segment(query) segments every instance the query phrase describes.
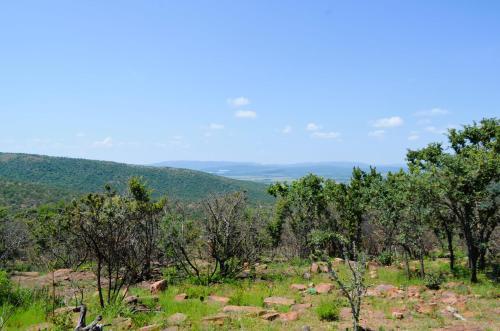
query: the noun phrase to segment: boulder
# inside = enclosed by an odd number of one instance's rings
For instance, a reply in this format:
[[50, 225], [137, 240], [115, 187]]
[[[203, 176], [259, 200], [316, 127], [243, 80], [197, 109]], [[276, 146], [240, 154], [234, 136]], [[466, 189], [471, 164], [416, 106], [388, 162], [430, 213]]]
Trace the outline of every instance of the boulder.
[[272, 321], [278, 318], [281, 315], [277, 312], [268, 312], [261, 315], [261, 318], [265, 320]]
[[221, 296], [211, 295], [207, 297], [207, 301], [210, 302], [215, 303], [219, 303], [225, 305], [230, 301], [230, 298]]
[[292, 305], [291, 310], [292, 311], [297, 311], [299, 312], [304, 311], [312, 307], [312, 304], [310, 303], [304, 303], [302, 304], [296, 304]]
[[161, 281], [154, 282], [150, 287], [150, 292], [153, 294], [157, 294], [164, 291], [167, 287], [167, 281], [165, 280], [159, 280]]
[[312, 273], [319, 273], [319, 266], [318, 264], [314, 262], [314, 263], [311, 264], [310, 271]]
[[168, 318], [167, 321], [169, 325], [176, 325], [178, 326], [183, 324], [187, 319], [187, 315], [186, 315], [182, 313], [175, 313]]
[[182, 294], [179, 294], [174, 297], [174, 301], [179, 302], [186, 300], [188, 297], [189, 296], [185, 293], [180, 293]]
[[333, 284], [329, 283], [319, 283], [315, 288], [318, 294], [327, 294], [332, 290], [333, 286]]
[[252, 306], [242, 306], [228, 305], [223, 308], [223, 312], [226, 313], [243, 314], [259, 316], [265, 313], [266, 311], [260, 307]]
[[299, 291], [303, 291], [307, 289], [307, 286], [302, 284], [293, 284], [289, 287], [293, 290]]
[[283, 313], [279, 314], [279, 320], [284, 322], [295, 321], [299, 318], [299, 313], [296, 311], [289, 311], [291, 312]]
[[219, 325], [223, 325], [226, 320], [230, 318], [230, 316], [226, 314], [222, 313], [220, 314], [205, 317], [203, 318], [203, 322], [207, 323], [211, 323], [221, 326]]
[[264, 305], [269, 307], [278, 305], [279, 306], [290, 306], [294, 304], [295, 304], [295, 300], [293, 299], [282, 297], [269, 297], [264, 299]]

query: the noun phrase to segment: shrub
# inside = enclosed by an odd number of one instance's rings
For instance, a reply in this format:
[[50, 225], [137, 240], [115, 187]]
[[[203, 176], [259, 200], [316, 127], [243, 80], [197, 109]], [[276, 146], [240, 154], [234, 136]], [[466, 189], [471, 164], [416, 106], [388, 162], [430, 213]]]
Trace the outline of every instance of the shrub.
[[432, 290], [438, 290], [443, 282], [445, 281], [444, 276], [440, 273], [427, 273], [425, 277], [424, 282], [426, 287]]
[[392, 256], [391, 252], [387, 251], [383, 251], [385, 252], [380, 253], [377, 259], [379, 263], [385, 266], [390, 266], [392, 263]]
[[342, 304], [339, 300], [327, 300], [329, 301], [324, 300], [326, 301], [321, 301], [319, 305], [316, 309], [316, 312], [319, 318], [324, 321], [338, 321], [339, 319], [340, 309], [341, 309], [343, 305]]

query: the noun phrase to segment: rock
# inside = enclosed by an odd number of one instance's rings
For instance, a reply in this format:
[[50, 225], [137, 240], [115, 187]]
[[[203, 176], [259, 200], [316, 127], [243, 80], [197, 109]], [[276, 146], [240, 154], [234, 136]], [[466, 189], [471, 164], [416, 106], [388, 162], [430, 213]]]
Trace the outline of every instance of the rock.
[[296, 311], [300, 312], [310, 308], [312, 307], [312, 304], [310, 303], [304, 303], [302, 304], [296, 304], [292, 305], [291, 310], [292, 311]]
[[332, 261], [333, 266], [337, 266], [343, 263], [345, 261], [341, 258], [334, 258]]
[[133, 322], [131, 318], [118, 317], [114, 319], [113, 319], [111, 323], [113, 327], [113, 330], [128, 330], [133, 328]]
[[40, 273], [38, 272], [21, 272], [15, 271], [11, 274], [15, 276], [28, 277], [39, 277], [40, 275]]
[[452, 305], [456, 303], [457, 303], [458, 299], [456, 294], [454, 292], [446, 291], [444, 292], [442, 292], [440, 301], [445, 304]]
[[296, 300], [283, 297], [269, 297], [264, 299], [264, 305], [269, 307], [270, 306], [280, 305], [283, 306], [290, 306], [296, 303], [295, 302], [295, 301]]
[[59, 269], [54, 271], [54, 278], [68, 278], [72, 271], [72, 269]]
[[268, 268], [267, 264], [259, 264], [255, 266], [255, 268], [257, 272], [261, 272], [268, 269]]
[[407, 293], [408, 297], [420, 298], [420, 287], [416, 286], [409, 286], [407, 289]]
[[258, 316], [263, 314], [267, 311], [259, 307], [253, 306], [242, 306], [228, 305], [223, 308], [223, 312], [226, 313], [245, 314]]
[[374, 261], [369, 261], [368, 264], [368, 269], [371, 270], [375, 270], [381, 265], [378, 262]]
[[319, 266], [321, 272], [323, 273], [327, 273], [329, 272], [328, 267], [326, 263], [320, 263]]
[[422, 303], [417, 305], [416, 307], [416, 311], [422, 314], [430, 314], [437, 309], [437, 304], [433, 302], [431, 302], [428, 304]]
[[276, 312], [269, 312], [262, 315], [261, 314], [261, 318], [265, 320], [272, 321], [276, 319], [280, 316], [280, 314]]
[[312, 273], [319, 273], [319, 266], [318, 264], [314, 262], [314, 263], [311, 264], [310, 271]]
[[137, 304], [138, 302], [139, 301], [137, 296], [129, 296], [125, 297], [123, 301], [125, 302], [123, 303], [130, 305]]
[[403, 298], [404, 296], [404, 292], [399, 290], [398, 288], [392, 285], [384, 284], [383, 284], [376, 286], [373, 291], [376, 291], [371, 293], [375, 293], [376, 296], [380, 296], [392, 298]]
[[370, 270], [369, 273], [369, 277], [372, 279], [377, 279], [378, 277], [378, 273], [376, 269], [372, 270]]
[[225, 305], [230, 301], [230, 298], [221, 296], [211, 295], [207, 297], [207, 301], [210, 302], [215, 303], [219, 303]]
[[391, 314], [394, 319], [403, 319], [404, 317], [404, 310], [398, 309], [392, 309], [392, 313]]
[[305, 325], [306, 326], [302, 326], [301, 331], [311, 331], [311, 328], [309, 326]]
[[230, 316], [226, 314], [216, 314], [218, 315], [208, 316], [203, 318], [204, 323], [205, 322], [212, 323], [218, 325], [223, 325], [226, 320], [230, 318]]
[[174, 297], [174, 301], [179, 302], [186, 300], [188, 297], [189, 296], [185, 293], [180, 293], [182, 294], [179, 294]]
[[303, 278], [306, 280], [310, 280], [311, 278], [311, 274], [309, 272], [305, 272], [303, 275]]
[[279, 318], [280, 320], [285, 322], [294, 321], [298, 319], [299, 317], [299, 313], [295, 311], [290, 311], [292, 312], [283, 313], [279, 314]]
[[178, 326], [183, 324], [187, 319], [187, 315], [186, 315], [182, 313], [175, 313], [168, 318], [167, 321], [169, 325], [176, 325]]
[[464, 317], [459, 314], [457, 309], [451, 306], [447, 306], [446, 309], [446, 311], [452, 314], [452, 316], [456, 318], [457, 319], [464, 321], [467, 320]]
[[157, 294], [164, 291], [167, 287], [167, 281], [165, 280], [162, 280], [155, 282], [150, 286], [150, 290], [152, 294]]
[[158, 324], [153, 324], [155, 325], [150, 325], [139, 328], [138, 331], [157, 331], [161, 330], [161, 326]]
[[315, 288], [317, 292], [317, 293], [322, 294], [328, 294], [332, 289], [333, 288], [333, 284], [327, 283], [319, 283]]
[[303, 291], [307, 289], [307, 286], [302, 284], [292, 284], [290, 287], [291, 289], [299, 291]]

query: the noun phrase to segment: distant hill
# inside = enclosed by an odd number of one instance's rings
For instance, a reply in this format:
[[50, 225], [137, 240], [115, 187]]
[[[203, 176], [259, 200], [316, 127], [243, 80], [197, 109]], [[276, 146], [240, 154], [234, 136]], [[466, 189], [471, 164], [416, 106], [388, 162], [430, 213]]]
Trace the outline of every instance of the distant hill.
[[192, 170], [160, 167], [132, 165], [112, 162], [26, 154], [8, 153], [0, 153], [0, 205], [5, 204], [12, 206], [34, 206], [41, 203], [57, 201], [62, 198], [71, 198], [85, 193], [102, 191], [105, 184], [110, 184], [119, 191], [125, 191], [128, 179], [133, 176], [139, 176], [144, 178], [156, 196], [165, 194], [171, 198], [186, 201], [198, 201], [215, 192], [215, 194], [242, 190], [247, 191], [251, 203], [272, 203], [272, 197], [268, 195], [264, 184], [247, 181], [236, 180]]
[[[364, 170], [369, 170], [369, 165], [364, 163], [344, 162], [301, 163], [291, 164], [264, 164], [245, 162], [228, 162], [206, 161], [168, 161], [153, 165], [158, 166], [162, 166], [191, 169], [219, 175], [235, 179], [250, 180], [258, 182], [269, 183], [277, 181], [291, 180], [299, 178], [311, 173], [313, 173], [326, 178], [330, 178], [340, 182], [347, 182], [351, 175], [353, 167], [357, 166]], [[376, 166], [377, 170], [383, 173], [398, 171], [404, 165], [386, 165], [382, 166]]]

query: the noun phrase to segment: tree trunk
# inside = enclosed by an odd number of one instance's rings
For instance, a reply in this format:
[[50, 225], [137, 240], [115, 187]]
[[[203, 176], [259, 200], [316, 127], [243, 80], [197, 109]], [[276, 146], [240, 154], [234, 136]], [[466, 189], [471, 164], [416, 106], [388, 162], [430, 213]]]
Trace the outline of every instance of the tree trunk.
[[445, 230], [447, 238], [448, 247], [450, 264], [450, 271], [453, 272], [454, 270], [455, 264], [455, 260], [453, 244], [453, 232], [447, 227], [449, 226], [445, 226]]
[[405, 267], [408, 280], [409, 279], [411, 278], [410, 275], [409, 257], [409, 255], [407, 251], [405, 249], [404, 253], [404, 257]]
[[102, 309], [103, 307], [104, 309], [104, 300], [102, 291], [101, 280], [101, 269], [102, 267], [100, 258], [98, 258], [97, 261], [97, 269], [96, 273], [97, 281], [97, 286], [99, 297], [99, 301]]
[[424, 256], [422, 252], [421, 252], [419, 257], [420, 261], [420, 275], [422, 279], [425, 277], [424, 260]]
[[476, 283], [478, 282], [477, 276], [478, 252], [477, 248], [472, 245], [468, 246], [469, 263], [471, 275], [471, 282]]
[[478, 267], [479, 270], [484, 271], [486, 268], [486, 255], [487, 251], [486, 248], [480, 248], [479, 250]]

